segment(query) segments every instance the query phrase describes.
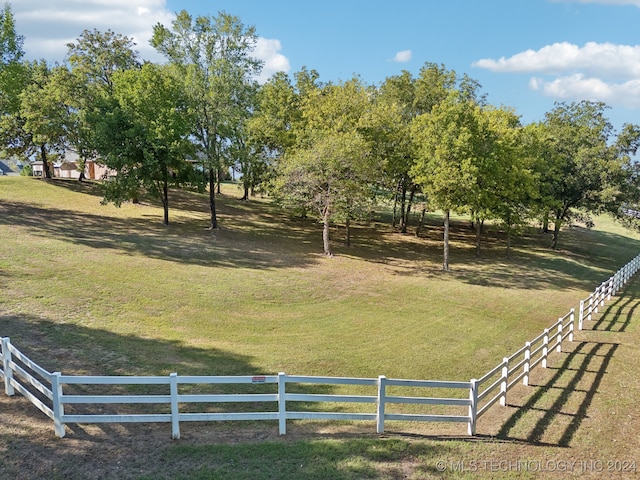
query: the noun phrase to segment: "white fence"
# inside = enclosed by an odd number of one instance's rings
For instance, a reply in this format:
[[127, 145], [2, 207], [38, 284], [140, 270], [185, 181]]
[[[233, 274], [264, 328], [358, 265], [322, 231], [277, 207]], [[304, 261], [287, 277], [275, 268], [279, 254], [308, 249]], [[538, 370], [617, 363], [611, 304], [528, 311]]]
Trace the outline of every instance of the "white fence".
[[[151, 422], [172, 423], [172, 438], [180, 438], [180, 422], [199, 421], [270, 420], [278, 422], [280, 435], [286, 433], [287, 420], [334, 420], [375, 422], [378, 434], [384, 431], [386, 421], [451, 422], [467, 423], [468, 435], [475, 435], [477, 419], [496, 403], [506, 405], [508, 391], [519, 382], [528, 385], [530, 372], [539, 365], [546, 369], [549, 354], [562, 351], [563, 341], [573, 341], [576, 311], [572, 310], [480, 378], [467, 381], [445, 381], [374, 378], [319, 377], [288, 375], [282, 372], [277, 375], [239, 376], [179, 376], [176, 372], [166, 376], [80, 376], [51, 373], [38, 365], [12, 345], [9, 338], [2, 338], [0, 353], [0, 379], [4, 379], [5, 393], [10, 396], [20, 392], [54, 422], [55, 434], [62, 438], [65, 434], [65, 424]], [[579, 327], [624, 285], [640, 269], [640, 254], [596, 289], [587, 299], [580, 302]], [[117, 413], [105, 414], [69, 412], [78, 406], [111, 405], [116, 404], [136, 405], [143, 404], [156, 405], [154, 413]], [[162, 390], [162, 393], [124, 394], [120, 392], [105, 394], [70, 392], [74, 385], [89, 388], [96, 385], [106, 387], [140, 385]], [[346, 386], [354, 390], [353, 394], [299, 393], [314, 386]], [[202, 390], [249, 383], [254, 390], [250, 393], [209, 393]], [[360, 407], [365, 411], [338, 411], [336, 404], [370, 404], [372, 408]], [[427, 409], [418, 413], [395, 412], [391, 405], [415, 405], [412, 410]], [[244, 411], [239, 404], [261, 405], [263, 409]], [[229, 412], [213, 411], [225, 405], [242, 410]], [[189, 404], [207, 411], [187, 412]], [[436, 396], [419, 396], [416, 392], [436, 392]], [[324, 409], [312, 409], [312, 405], [323, 405]]]
[[598, 286], [587, 298], [580, 301], [578, 320], [578, 330], [584, 329], [584, 320], [592, 320], [593, 313], [598, 313], [598, 310], [605, 305], [605, 300], [608, 301], [617, 293], [640, 268], [640, 255], [638, 255], [615, 273], [615, 274]]

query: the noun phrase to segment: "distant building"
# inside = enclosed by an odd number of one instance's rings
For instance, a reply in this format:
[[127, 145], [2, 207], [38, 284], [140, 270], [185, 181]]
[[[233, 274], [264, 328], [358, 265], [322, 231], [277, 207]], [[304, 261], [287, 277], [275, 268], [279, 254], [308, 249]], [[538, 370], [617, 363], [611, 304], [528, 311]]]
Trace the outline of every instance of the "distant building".
[[[64, 178], [79, 179], [81, 171], [78, 169], [79, 156], [75, 153], [67, 151], [63, 159], [53, 162], [53, 169], [52, 176], [58, 178]], [[115, 176], [116, 172], [108, 168], [104, 165], [94, 159], [89, 159], [85, 161], [84, 176], [87, 179], [100, 179], [111, 176]], [[41, 177], [43, 174], [43, 163], [40, 161], [31, 162], [33, 172], [33, 176], [37, 176]]]

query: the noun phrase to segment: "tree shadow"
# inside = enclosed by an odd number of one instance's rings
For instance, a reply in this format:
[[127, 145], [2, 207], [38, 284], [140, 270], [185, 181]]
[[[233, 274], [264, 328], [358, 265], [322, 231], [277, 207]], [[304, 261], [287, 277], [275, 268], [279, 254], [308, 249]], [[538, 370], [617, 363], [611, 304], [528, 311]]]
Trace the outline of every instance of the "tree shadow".
[[502, 426], [497, 435], [497, 439], [521, 441], [536, 445], [568, 447], [584, 419], [610, 363], [619, 345], [615, 343], [599, 342], [579, 342], [571, 352], [564, 354], [565, 358], [558, 367], [550, 367], [556, 371], [545, 384], [537, 385], [529, 383], [536, 390], [523, 405], [511, 404], [509, 406], [519, 409]]
[[[50, 372], [58, 371], [67, 375], [167, 376], [174, 371], [182, 376], [248, 376], [277, 375], [278, 372], [265, 371], [256, 363], [254, 358], [215, 348], [200, 348], [181, 341], [118, 334], [114, 332], [67, 323], [58, 323], [39, 317], [24, 315], [0, 315], [0, 336], [10, 337], [12, 344], [40, 366]], [[180, 387], [181, 393], [216, 394], [277, 393], [277, 385], [258, 382], [246, 384], [186, 385]], [[78, 386], [67, 385], [64, 394], [108, 394], [112, 393], [153, 394], [168, 395], [168, 385], [95, 386], [87, 385]], [[247, 403], [183, 404], [180, 410], [184, 412], [202, 408], [199, 412], [214, 411], [278, 411], [275, 402]], [[124, 406], [102, 405], [98, 407], [82, 406], [88, 412], [113, 413], [144, 413], [145, 406]], [[334, 390], [332, 385], [295, 384], [291, 386], [290, 392], [327, 394]], [[312, 409], [311, 405], [301, 403], [296, 405], [299, 410]], [[162, 406], [167, 412], [169, 406]]]
[[[0, 206], [0, 225], [15, 225], [28, 228], [32, 235], [61, 240], [91, 248], [117, 250], [130, 254], [194, 265], [267, 269], [292, 266], [302, 266], [314, 263], [317, 259], [304, 249], [304, 232], [292, 228], [281, 231], [283, 243], [297, 243], [298, 249], [287, 249], [280, 244], [274, 249], [275, 241], [270, 245], [261, 241], [260, 233], [244, 234], [242, 229], [226, 229], [219, 232], [211, 232], [204, 229], [194, 220], [178, 225], [166, 227], [152, 219], [144, 218], [121, 218], [85, 213], [75, 210], [58, 209], [50, 206], [42, 207], [15, 202], [3, 202]], [[258, 230], [262, 227], [248, 220], [242, 228], [247, 231]]]
[[[491, 231], [492, 241], [487, 241], [480, 258], [475, 257], [474, 233], [466, 221], [454, 221], [451, 226], [450, 272], [442, 272], [442, 225], [429, 225], [429, 231], [418, 238], [410, 234], [401, 234], [384, 224], [358, 225], [353, 227], [353, 247], [338, 246], [335, 253], [389, 266], [396, 275], [455, 278], [471, 285], [521, 289], [541, 289], [554, 288], [588, 290], [609, 273], [609, 269], [626, 257], [630, 259], [637, 254], [638, 242], [624, 237], [581, 229], [573, 229], [567, 236], [567, 242], [580, 246], [585, 234], [589, 236], [589, 249], [582, 246], [575, 252], [568, 250], [552, 250], [547, 247], [545, 235], [531, 231], [521, 237], [510, 258], [506, 258], [504, 248], [495, 240], [501, 233]], [[599, 244], [618, 245], [617, 256], [612, 253], [594, 256], [592, 249]], [[596, 249], [611, 252], [611, 248]]]

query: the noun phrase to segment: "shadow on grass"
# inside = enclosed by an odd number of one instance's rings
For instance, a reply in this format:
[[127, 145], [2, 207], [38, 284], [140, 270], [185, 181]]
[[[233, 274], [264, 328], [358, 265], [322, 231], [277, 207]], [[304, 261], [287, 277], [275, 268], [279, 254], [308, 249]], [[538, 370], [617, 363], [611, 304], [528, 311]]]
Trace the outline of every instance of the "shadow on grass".
[[[312, 219], [292, 219], [268, 202], [262, 201], [243, 202], [228, 194], [218, 197], [221, 230], [211, 231], [204, 229], [208, 220], [208, 204], [206, 195], [187, 191], [172, 191], [171, 223], [167, 228], [161, 224], [160, 215], [155, 209], [152, 217], [142, 215], [134, 218], [121, 218], [84, 212], [80, 209], [62, 209], [51, 206], [35, 206], [18, 202], [3, 202], [0, 206], [0, 225], [26, 226], [33, 235], [58, 239], [95, 249], [111, 249], [130, 254], [194, 265], [261, 269], [311, 266], [322, 258], [321, 225]], [[580, 228], [570, 228], [562, 233], [562, 250], [553, 251], [548, 248], [549, 236], [540, 234], [533, 228], [514, 240], [513, 257], [506, 259], [503, 234], [488, 228], [484, 235], [483, 257], [475, 258], [474, 232], [467, 221], [457, 220], [452, 223], [451, 271], [447, 275], [473, 285], [532, 289], [557, 288], [589, 290], [627, 259], [636, 255], [638, 247], [636, 240], [612, 234]], [[387, 223], [358, 224], [353, 226], [353, 247], [344, 247], [344, 228], [334, 226], [332, 233], [335, 253], [389, 266], [398, 275], [442, 276], [442, 231], [441, 218], [431, 215], [420, 239], [411, 234], [399, 234]], [[99, 195], [99, 184], [71, 181], [51, 181], [52, 185], [75, 192]]]
[[[140, 254], [152, 258], [204, 266], [241, 267], [258, 269], [291, 266], [303, 266], [314, 262], [314, 256], [300, 254], [306, 252], [282, 248], [270, 248], [259, 240], [252, 242], [237, 231], [223, 231], [214, 235], [210, 232], [191, 224], [166, 227], [154, 220], [142, 218], [119, 218], [83, 213], [79, 211], [34, 206], [15, 202], [3, 202], [0, 206], [0, 225], [16, 225], [28, 228], [33, 235], [62, 240], [91, 248], [119, 250], [129, 254]], [[304, 246], [303, 232], [289, 228], [285, 234], [289, 237], [280, 237], [283, 242], [292, 242]]]
[[[170, 440], [170, 424], [66, 424], [67, 436], [61, 441], [54, 436], [53, 423], [19, 394], [7, 398], [2, 391], [0, 398], [3, 420], [0, 428], [1, 476], [26, 479], [103, 478], [318, 478], [402, 478], [403, 467], [397, 462], [409, 462], [412, 469], [430, 474], [436, 474], [434, 456], [448, 454], [449, 446], [429, 443], [417, 443], [408, 439], [380, 438], [376, 434], [331, 435], [310, 440], [304, 435], [278, 436], [277, 422], [185, 422], [181, 424], [182, 440]], [[108, 331], [52, 322], [40, 317], [0, 315], [0, 336], [8, 336], [16, 347], [46, 370], [79, 375], [164, 375], [175, 370], [181, 375], [249, 375], [257, 373], [251, 358], [216, 349], [197, 348], [174, 341], [120, 335]], [[88, 413], [113, 414], [148, 413], [149, 405], [128, 406], [106, 404], [90, 406], [67, 405], [65, 413]], [[139, 394], [138, 387], [112, 387], [103, 392], [100, 385], [65, 386], [65, 394]], [[230, 393], [227, 388], [233, 388], [235, 393], [265, 393], [250, 391], [252, 387], [276, 387], [272, 385], [246, 385], [246, 391], [223, 385], [211, 393]], [[314, 385], [307, 388], [314, 393], [331, 393], [331, 387]], [[257, 412], [261, 407], [253, 402], [244, 408]], [[239, 404], [231, 404], [229, 408], [233, 411]], [[307, 387], [301, 386], [297, 390], [304, 392]], [[166, 395], [166, 391], [151, 392]]]
[[[12, 344], [40, 366], [51, 372], [58, 371], [67, 375], [167, 376], [174, 371], [181, 376], [248, 376], [275, 375], [279, 372], [264, 372], [252, 362], [253, 358], [214, 348], [200, 348], [177, 341], [117, 334], [109, 331], [62, 323], [55, 323], [39, 317], [0, 315], [0, 336], [10, 338]], [[180, 393], [197, 393], [214, 394], [277, 393], [277, 384], [243, 384], [185, 385], [180, 387]], [[220, 411], [277, 411], [276, 402], [256, 402], [251, 404], [243, 403], [215, 403], [183, 404], [181, 411], [215, 412]], [[168, 385], [130, 385], [114, 387], [117, 391], [125, 391], [135, 394], [168, 394]], [[333, 391], [332, 385], [314, 385], [296, 384], [291, 387], [291, 392], [328, 394]], [[76, 386], [68, 385], [64, 393], [104, 394], [114, 388], [88, 385]], [[100, 413], [129, 413], [130, 408], [139, 413], [144, 406], [127, 406], [122, 409], [108, 405], [99, 408]], [[300, 410], [310, 407], [306, 404], [297, 404]]]
[[[402, 439], [390, 439], [368, 438], [360, 436], [358, 438], [323, 439], [308, 441], [284, 442], [270, 442], [236, 445], [214, 445], [202, 446], [178, 445], [170, 447], [167, 453], [169, 462], [175, 459], [188, 460], [185, 470], [174, 478], [185, 479], [209, 479], [214, 478], [239, 479], [271, 478], [294, 479], [302, 478], [309, 479], [406, 478], [408, 470], [418, 475], [441, 476], [441, 471], [436, 470], [434, 458], [444, 458], [454, 450], [447, 445], [430, 442], [412, 442]], [[141, 478], [149, 479], [156, 478], [163, 472], [156, 470]]]
[[640, 275], [635, 275], [627, 284], [622, 292], [619, 291], [613, 302], [609, 303], [593, 326], [593, 330], [599, 330], [617, 332], [624, 332], [629, 325], [640, 303], [640, 298], [638, 295], [638, 288], [640, 285]]
[[[519, 409], [501, 428], [497, 435], [498, 439], [524, 441], [529, 444], [568, 447], [574, 435], [587, 415], [588, 408], [591, 404], [609, 364], [618, 347], [617, 343], [593, 342], [580, 342], [565, 358], [550, 379], [543, 385], [529, 384], [536, 389], [523, 405], [509, 405]], [[548, 436], [551, 440], [545, 440]]]

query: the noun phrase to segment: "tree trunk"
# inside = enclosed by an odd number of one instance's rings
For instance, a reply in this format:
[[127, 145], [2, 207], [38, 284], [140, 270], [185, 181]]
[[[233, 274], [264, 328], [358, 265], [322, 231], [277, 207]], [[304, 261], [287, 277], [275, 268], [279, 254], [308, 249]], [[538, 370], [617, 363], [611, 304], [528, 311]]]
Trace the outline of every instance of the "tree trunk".
[[210, 214], [210, 229], [217, 229], [218, 227], [216, 211], [215, 198], [215, 187], [216, 189], [215, 173], [212, 168], [209, 172], [209, 192]]
[[562, 218], [560, 217], [561, 218], [556, 218], [554, 225], [553, 237], [552, 239], [551, 248], [555, 250], [557, 247], [558, 240], [560, 229], [562, 222]]
[[348, 247], [352, 246], [351, 245], [351, 234], [350, 223], [350, 219], [348, 216], [345, 222], [345, 230], [346, 230], [345, 234], [346, 236], [345, 241], [345, 245]]
[[511, 237], [512, 229], [510, 225], [508, 226], [507, 227], [507, 247], [506, 254], [507, 258], [510, 258], [511, 252]]
[[423, 208], [421, 212], [421, 214], [420, 219], [416, 228], [416, 237], [419, 237], [423, 226], [426, 213], [426, 208]]
[[244, 188], [244, 193], [241, 199], [243, 201], [248, 201], [249, 199], [249, 187], [248, 185], [244, 185], [243, 190]]
[[169, 211], [168, 188], [168, 182], [166, 178], [165, 179], [163, 183], [163, 200], [162, 200], [164, 212], [164, 220], [163, 222], [165, 226], [169, 226]]
[[481, 254], [481, 240], [482, 228], [483, 224], [477, 217], [475, 223], [475, 228], [476, 232], [475, 239], [476, 246], [475, 253], [476, 258], [480, 258]]
[[49, 166], [46, 149], [45, 145], [41, 145], [40, 148], [41, 157], [43, 164], [43, 178], [49, 179], [53, 178], [52, 177]]
[[446, 208], [444, 215], [444, 237], [443, 260], [443, 271], [449, 271], [449, 232], [450, 214], [450, 210]]
[[543, 219], [543, 223], [542, 232], [544, 233], [548, 233], [549, 231], [549, 211], [547, 210], [544, 215]]
[[406, 233], [407, 231], [409, 218], [415, 193], [417, 189], [417, 185], [413, 185], [411, 189], [409, 194], [409, 198], [405, 206], [404, 196], [403, 199], [403, 209], [402, 216], [401, 233]]
[[329, 210], [325, 209], [323, 216], [323, 242], [324, 254], [328, 256], [333, 256], [330, 248], [330, 240], [329, 233], [330, 221]]
[[402, 185], [402, 181], [400, 180], [397, 185], [396, 188], [394, 195], [393, 215], [392, 218], [392, 225], [395, 229], [398, 223], [397, 211], [398, 205], [398, 199], [400, 190]]

